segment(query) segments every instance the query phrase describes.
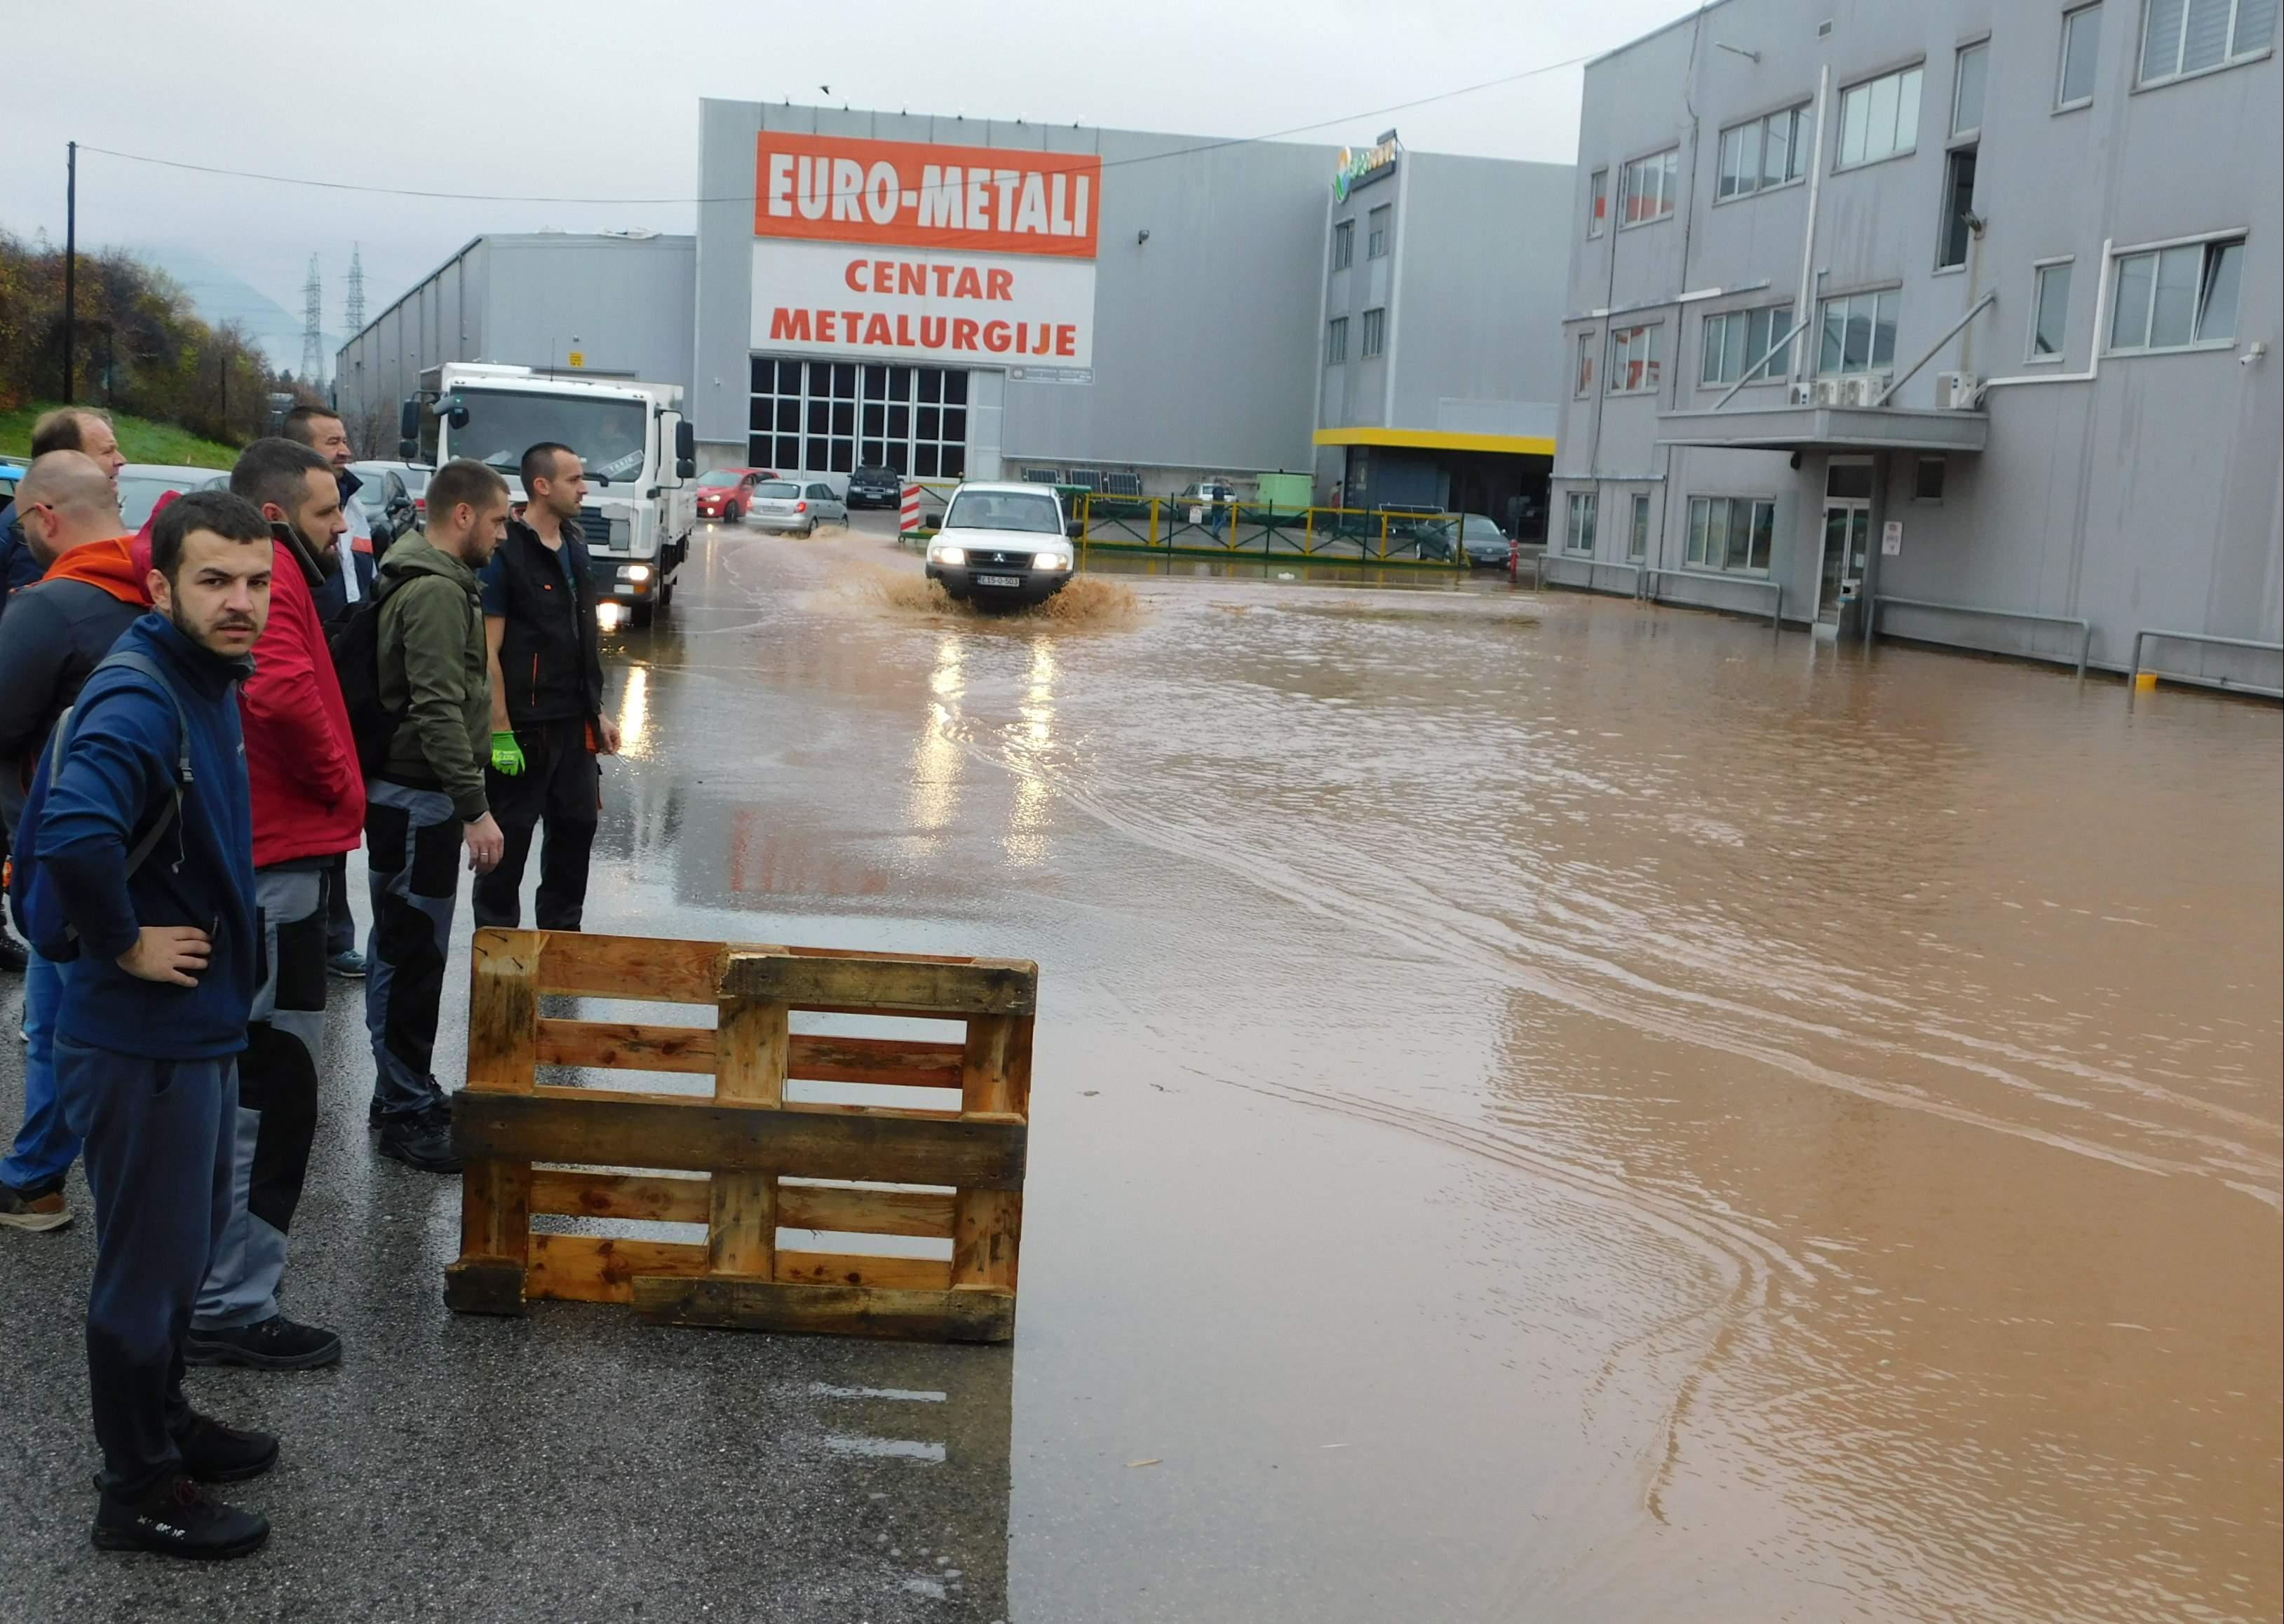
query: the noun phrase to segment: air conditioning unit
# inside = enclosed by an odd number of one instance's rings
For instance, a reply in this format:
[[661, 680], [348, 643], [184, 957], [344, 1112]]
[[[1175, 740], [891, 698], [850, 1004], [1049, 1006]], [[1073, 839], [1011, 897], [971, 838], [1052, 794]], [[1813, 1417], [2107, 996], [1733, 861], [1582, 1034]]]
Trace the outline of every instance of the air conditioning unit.
[[1812, 381], [1813, 404], [1821, 407], [1834, 407], [1843, 403], [1842, 384], [1853, 381], [1838, 378], [1820, 377]]
[[1817, 394], [1817, 384], [1808, 380], [1795, 380], [1789, 385], [1788, 390], [1790, 403], [1797, 407], [1810, 406], [1816, 402]]
[[1935, 379], [1937, 409], [1948, 410], [1971, 410], [1978, 405], [1982, 383], [1972, 371], [1939, 372]]
[[1839, 400], [1837, 403], [1844, 407], [1862, 409], [1873, 406], [1887, 386], [1886, 377], [1877, 375], [1856, 375], [1840, 379]]

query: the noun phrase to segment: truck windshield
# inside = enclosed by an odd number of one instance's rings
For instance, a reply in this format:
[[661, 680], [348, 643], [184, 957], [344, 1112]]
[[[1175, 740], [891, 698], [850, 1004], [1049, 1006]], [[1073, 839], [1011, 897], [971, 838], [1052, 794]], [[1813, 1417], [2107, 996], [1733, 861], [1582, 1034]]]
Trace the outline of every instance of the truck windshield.
[[1060, 535], [1062, 528], [1058, 507], [1053, 498], [1041, 494], [1024, 492], [961, 491], [957, 494], [942, 527], [1036, 533]]
[[449, 429], [450, 455], [481, 461], [507, 474], [517, 473], [525, 450], [534, 445], [551, 441], [567, 445], [579, 455], [591, 480], [622, 480], [637, 474], [645, 464], [645, 409], [643, 402], [465, 388], [455, 391], [468, 414], [467, 425]]

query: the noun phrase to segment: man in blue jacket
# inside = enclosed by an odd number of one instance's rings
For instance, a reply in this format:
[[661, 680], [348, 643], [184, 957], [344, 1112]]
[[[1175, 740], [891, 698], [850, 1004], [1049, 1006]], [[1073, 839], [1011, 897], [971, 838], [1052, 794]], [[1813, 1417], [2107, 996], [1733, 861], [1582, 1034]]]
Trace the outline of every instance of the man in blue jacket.
[[[71, 1128], [81, 1135], [98, 1234], [86, 1326], [91, 1403], [103, 1462], [94, 1544], [200, 1558], [245, 1555], [267, 1539], [267, 1519], [213, 1501], [201, 1485], [254, 1477], [276, 1461], [276, 1438], [227, 1427], [192, 1410], [182, 1392], [183, 1346], [194, 1303], [231, 1207], [237, 1073], [259, 972], [249, 789], [236, 691], [268, 615], [274, 545], [261, 512], [228, 492], [194, 492], [170, 504], [154, 526], [149, 584], [155, 611], [132, 623], [79, 694], [59, 770], [36, 782], [20, 832], [81, 950], [66, 983], [52, 1042], [58, 1085]], [[146, 861], [130, 870], [129, 851], [154, 826], [165, 831]]]

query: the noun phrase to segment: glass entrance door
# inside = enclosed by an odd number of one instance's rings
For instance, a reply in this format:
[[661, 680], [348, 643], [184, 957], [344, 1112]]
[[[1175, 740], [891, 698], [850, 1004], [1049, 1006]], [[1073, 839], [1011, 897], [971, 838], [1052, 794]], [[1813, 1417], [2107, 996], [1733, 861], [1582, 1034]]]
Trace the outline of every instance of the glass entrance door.
[[1837, 629], [1843, 590], [1851, 590], [1863, 580], [1867, 564], [1871, 514], [1868, 502], [1827, 498], [1825, 518], [1825, 534], [1817, 619], [1821, 626]]

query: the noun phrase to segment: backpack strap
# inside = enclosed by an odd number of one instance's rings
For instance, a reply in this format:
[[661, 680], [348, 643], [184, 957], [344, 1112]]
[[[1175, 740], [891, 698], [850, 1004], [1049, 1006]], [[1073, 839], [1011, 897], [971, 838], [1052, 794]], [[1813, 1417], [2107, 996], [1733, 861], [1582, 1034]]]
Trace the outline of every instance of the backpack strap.
[[[123, 667], [153, 680], [168, 697], [175, 711], [177, 723], [177, 753], [171, 795], [167, 808], [128, 852], [125, 871], [131, 878], [150, 856], [169, 828], [179, 820], [184, 789], [195, 781], [191, 761], [189, 721], [173, 686], [157, 665], [139, 651], [115, 650], [105, 657], [90, 674], [90, 679], [106, 667]], [[51, 785], [62, 771], [70, 736], [82, 707], [75, 704], [59, 719], [50, 746], [49, 781]]]

